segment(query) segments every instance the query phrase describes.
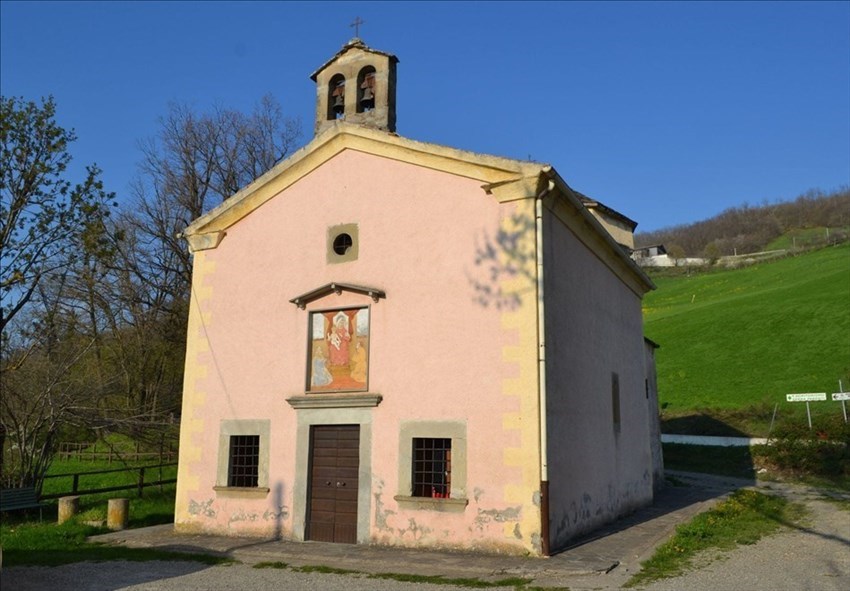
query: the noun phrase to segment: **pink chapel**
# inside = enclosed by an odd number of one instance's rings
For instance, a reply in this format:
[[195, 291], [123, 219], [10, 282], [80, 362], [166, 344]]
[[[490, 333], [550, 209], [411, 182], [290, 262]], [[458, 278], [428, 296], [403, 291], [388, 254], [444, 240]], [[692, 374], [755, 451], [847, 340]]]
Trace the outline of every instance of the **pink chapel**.
[[641, 299], [654, 285], [629, 257], [635, 221], [573, 190], [551, 165], [489, 156], [413, 140], [396, 135], [396, 57], [354, 39], [311, 75], [317, 90], [315, 136], [307, 145], [187, 227], [184, 233], [194, 260], [181, 425], [175, 529], [213, 534], [546, 556], [651, 501], [663, 478], [653, 344], [642, 336]]

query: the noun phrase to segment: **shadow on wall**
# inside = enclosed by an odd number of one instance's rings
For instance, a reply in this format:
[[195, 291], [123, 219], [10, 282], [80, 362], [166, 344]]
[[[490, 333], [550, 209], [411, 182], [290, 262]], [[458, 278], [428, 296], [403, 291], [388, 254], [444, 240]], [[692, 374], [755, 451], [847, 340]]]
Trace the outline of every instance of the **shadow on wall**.
[[274, 487], [274, 498], [275, 506], [278, 510], [275, 514], [275, 522], [273, 538], [276, 540], [282, 539], [282, 523], [285, 512], [285, 507], [283, 499], [283, 482], [277, 482]]
[[504, 221], [495, 235], [491, 235], [486, 231], [476, 239], [475, 268], [467, 272], [468, 280], [473, 290], [473, 300], [483, 307], [493, 306], [497, 309], [516, 310], [522, 305], [523, 296], [527, 294], [533, 295], [536, 288], [536, 266], [535, 219], [525, 214], [516, 214]]

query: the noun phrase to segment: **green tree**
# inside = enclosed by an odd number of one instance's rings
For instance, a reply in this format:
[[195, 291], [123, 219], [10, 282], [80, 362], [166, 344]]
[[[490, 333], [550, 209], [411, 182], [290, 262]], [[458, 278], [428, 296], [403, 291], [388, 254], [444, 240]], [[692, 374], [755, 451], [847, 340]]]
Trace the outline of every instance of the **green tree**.
[[50, 273], [63, 270], [74, 253], [70, 248], [74, 233], [108, 214], [107, 204], [111, 196], [104, 192], [97, 167], [89, 165], [83, 182], [74, 185], [65, 177], [71, 158], [68, 147], [76, 138], [73, 131], [62, 128], [55, 122], [55, 102], [51, 96], [40, 104], [15, 97], [10, 98], [0, 97], [0, 273], [0, 298], [0, 331], [4, 332], [8, 324], [31, 301], [39, 286]]
[[0, 422], [8, 436], [11, 462], [4, 462], [4, 478], [7, 484], [39, 487], [62, 430], [79, 422], [81, 408], [92, 407], [87, 400], [89, 379], [77, 370], [95, 343], [91, 340], [70, 338], [81, 318], [69, 303], [67, 285], [85, 254], [99, 254], [107, 246], [101, 231], [109, 214], [112, 196], [103, 190], [97, 166], [88, 166], [82, 182], [74, 184], [67, 177], [71, 156], [68, 150], [76, 135], [55, 122], [56, 107], [52, 97], [37, 103], [14, 97], [0, 97], [0, 297], [0, 351]]

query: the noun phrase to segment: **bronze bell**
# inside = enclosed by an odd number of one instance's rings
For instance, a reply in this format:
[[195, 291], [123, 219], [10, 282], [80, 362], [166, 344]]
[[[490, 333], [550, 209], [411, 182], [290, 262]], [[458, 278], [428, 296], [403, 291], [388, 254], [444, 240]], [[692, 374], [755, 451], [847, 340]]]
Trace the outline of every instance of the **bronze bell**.
[[332, 107], [335, 112], [344, 112], [344, 101], [342, 95], [338, 95], [334, 97], [334, 101]]
[[361, 102], [366, 102], [374, 100], [374, 96], [370, 87], [366, 87], [363, 91]]

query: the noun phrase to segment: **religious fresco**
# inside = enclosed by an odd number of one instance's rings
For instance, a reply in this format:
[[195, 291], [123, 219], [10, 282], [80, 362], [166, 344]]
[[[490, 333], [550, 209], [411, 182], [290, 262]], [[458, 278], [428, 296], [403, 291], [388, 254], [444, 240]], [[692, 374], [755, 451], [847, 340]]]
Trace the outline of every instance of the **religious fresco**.
[[308, 391], [354, 391], [367, 389], [369, 331], [369, 308], [355, 308], [314, 312], [310, 315], [310, 358], [308, 366]]

